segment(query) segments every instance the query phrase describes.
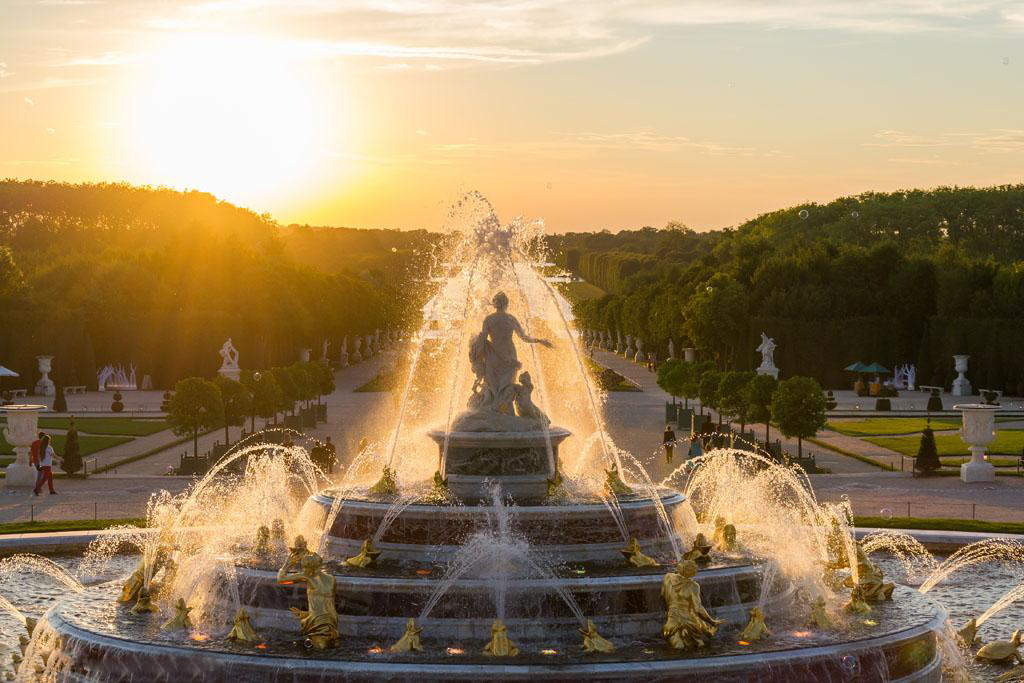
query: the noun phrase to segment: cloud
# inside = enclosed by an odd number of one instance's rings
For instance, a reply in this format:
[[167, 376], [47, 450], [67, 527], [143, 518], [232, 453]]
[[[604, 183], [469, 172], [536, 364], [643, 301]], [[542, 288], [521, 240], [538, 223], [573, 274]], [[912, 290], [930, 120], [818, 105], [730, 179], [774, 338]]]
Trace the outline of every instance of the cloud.
[[31, 107], [35, 107], [36, 105], [33, 99], [27, 96], [23, 98], [23, 101]]
[[930, 148], [961, 148], [984, 153], [1005, 153], [1024, 152], [1024, 129], [994, 129], [986, 132], [951, 132], [932, 135], [923, 135], [894, 130], [883, 130], [873, 134], [873, 141], [862, 143], [867, 147], [919, 149]]
[[56, 131], [53, 127], [48, 127], [44, 130], [50, 135], [55, 135]]
[[98, 82], [93, 79], [73, 78], [46, 77], [38, 80], [19, 83], [13, 83], [6, 85], [0, 85], [0, 93], [5, 92], [13, 92], [43, 90], [56, 88], [89, 86]]
[[7, 66], [8, 66], [6, 62], [0, 62], [0, 79], [7, 78], [14, 75], [14, 73], [7, 70]]
[[490, 143], [473, 140], [435, 145], [432, 150], [439, 155], [453, 157], [469, 157], [483, 155], [501, 156], [519, 153], [539, 157], [562, 160], [575, 160], [592, 157], [595, 153], [611, 151], [650, 153], [671, 153], [690, 151], [708, 155], [755, 156], [775, 156], [775, 151], [761, 153], [754, 148], [728, 145], [712, 141], [695, 140], [685, 136], [665, 135], [646, 130], [604, 133], [589, 132], [566, 134], [547, 140], [506, 143]]

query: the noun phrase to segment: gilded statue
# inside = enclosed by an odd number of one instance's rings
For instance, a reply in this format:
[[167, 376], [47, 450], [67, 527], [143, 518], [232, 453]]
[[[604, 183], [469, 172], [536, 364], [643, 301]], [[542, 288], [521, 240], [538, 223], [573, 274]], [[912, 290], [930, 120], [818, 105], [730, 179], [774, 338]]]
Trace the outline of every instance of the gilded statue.
[[670, 646], [676, 649], [691, 650], [703, 647], [706, 639], [714, 636], [721, 622], [710, 615], [702, 604], [700, 586], [693, 578], [697, 572], [696, 562], [690, 560], [684, 560], [678, 563], [675, 571], [664, 576], [660, 594], [666, 605], [667, 619], [663, 628], [663, 634]]
[[519, 652], [518, 648], [513, 644], [509, 638], [506, 627], [500, 619], [496, 619], [492, 622], [491, 631], [491, 639], [483, 650], [483, 654], [487, 656], [516, 656]]
[[300, 621], [302, 634], [311, 642], [314, 649], [322, 650], [337, 646], [340, 642], [338, 627], [338, 616], [335, 604], [335, 577], [323, 571], [322, 558], [317, 553], [308, 553], [301, 557], [302, 573], [288, 573], [285, 566], [278, 573], [278, 581], [285, 583], [305, 582], [308, 609], [304, 611], [294, 607], [290, 608], [292, 612]]

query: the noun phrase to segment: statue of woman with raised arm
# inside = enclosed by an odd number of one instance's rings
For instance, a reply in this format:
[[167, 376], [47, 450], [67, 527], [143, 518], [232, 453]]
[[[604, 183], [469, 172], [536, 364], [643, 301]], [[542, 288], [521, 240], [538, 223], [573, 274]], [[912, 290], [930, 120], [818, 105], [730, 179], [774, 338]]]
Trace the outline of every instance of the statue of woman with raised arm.
[[503, 292], [498, 292], [491, 301], [497, 310], [484, 319], [481, 331], [473, 341], [470, 348], [470, 359], [476, 378], [473, 395], [469, 401], [469, 407], [475, 411], [488, 410], [511, 415], [516, 391], [514, 382], [516, 374], [521, 365], [518, 359], [513, 336], [517, 336], [526, 343], [539, 343], [549, 348], [553, 345], [549, 340], [531, 337], [525, 333], [519, 321], [507, 311], [509, 300]]

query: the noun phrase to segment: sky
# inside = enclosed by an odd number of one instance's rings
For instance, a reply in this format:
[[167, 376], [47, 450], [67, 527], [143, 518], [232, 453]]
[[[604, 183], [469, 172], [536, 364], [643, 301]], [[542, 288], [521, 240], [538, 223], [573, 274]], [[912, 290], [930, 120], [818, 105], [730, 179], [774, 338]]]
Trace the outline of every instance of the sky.
[[1024, 2], [1020, 0], [502, 0], [0, 0], [0, 177], [87, 181], [118, 181], [204, 190], [285, 222], [359, 227], [440, 229], [448, 207], [466, 191], [480, 190], [504, 217], [543, 218], [551, 232], [658, 227], [675, 220], [699, 230], [731, 226], [777, 208], [867, 191], [946, 185], [989, 185], [1021, 182], [1024, 169]]

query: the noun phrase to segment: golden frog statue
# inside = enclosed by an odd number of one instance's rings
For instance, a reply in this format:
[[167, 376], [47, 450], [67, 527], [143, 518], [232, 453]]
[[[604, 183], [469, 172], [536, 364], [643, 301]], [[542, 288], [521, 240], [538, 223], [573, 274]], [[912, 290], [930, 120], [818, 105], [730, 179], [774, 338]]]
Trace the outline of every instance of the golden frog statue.
[[404, 634], [398, 641], [389, 648], [389, 651], [393, 653], [412, 652], [421, 652], [423, 649], [420, 638], [422, 628], [417, 627], [413, 618], [409, 618], [407, 624]]
[[233, 621], [233, 626], [226, 638], [238, 643], [252, 644], [259, 640], [259, 636], [255, 631], [251, 624], [249, 616], [246, 610], [243, 608], [238, 610]]
[[483, 650], [483, 654], [489, 656], [516, 656], [519, 652], [518, 648], [510, 641], [506, 627], [500, 619], [496, 619], [492, 622], [491, 631], [492, 637]]
[[583, 639], [583, 648], [584, 652], [613, 652], [615, 648], [614, 644], [601, 636], [598, 632], [591, 619], [587, 619], [586, 629], [580, 629]]
[[189, 616], [192, 609], [186, 605], [184, 598], [179, 598], [174, 607], [175, 611], [173, 616], [161, 626], [161, 630], [191, 630], [193, 626]]
[[630, 565], [637, 568], [658, 566], [658, 562], [642, 553], [637, 540], [635, 537], [631, 537], [630, 542], [626, 547], [620, 550], [626, 561]]
[[765, 637], [771, 636], [771, 634], [765, 623], [765, 618], [762, 610], [758, 607], [752, 607], [749, 622], [740, 634], [740, 639], [749, 642], [753, 642]]
[[371, 538], [363, 541], [359, 554], [355, 555], [344, 560], [345, 565], [358, 568], [366, 568], [374, 564], [381, 551], [377, 550], [372, 544]]

